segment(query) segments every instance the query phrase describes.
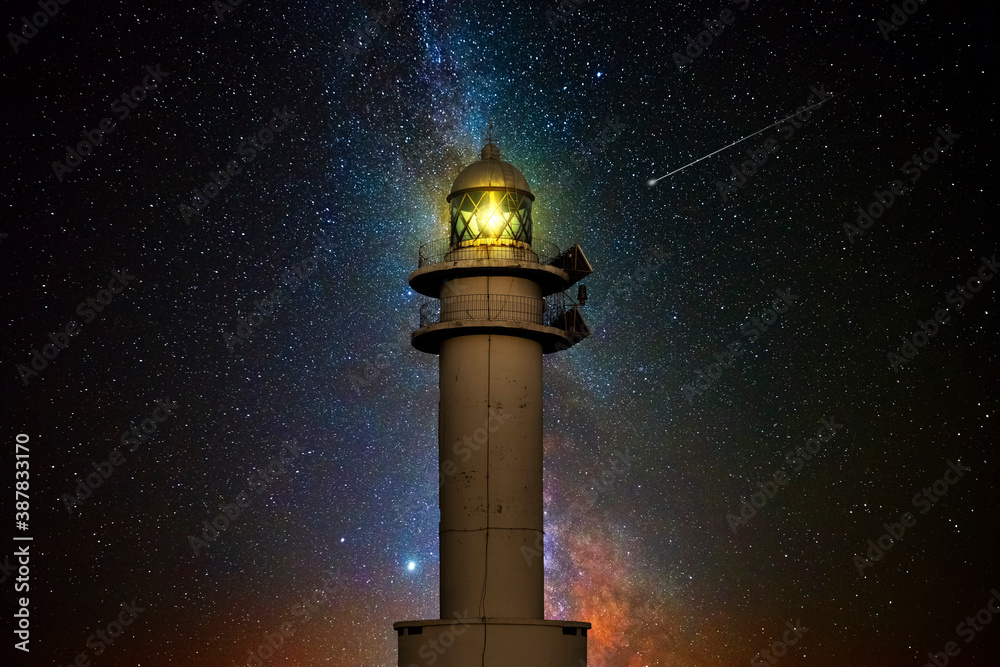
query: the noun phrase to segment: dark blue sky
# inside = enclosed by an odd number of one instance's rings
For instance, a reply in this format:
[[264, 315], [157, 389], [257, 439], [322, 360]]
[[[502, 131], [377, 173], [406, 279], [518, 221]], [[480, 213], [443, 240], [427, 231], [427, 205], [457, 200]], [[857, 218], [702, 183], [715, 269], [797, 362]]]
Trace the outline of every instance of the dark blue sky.
[[[437, 615], [437, 360], [408, 346], [421, 300], [406, 284], [422, 243], [446, 236], [446, 193], [462, 167], [477, 159], [491, 115], [497, 144], [533, 187], [536, 236], [564, 248], [579, 241], [595, 268], [584, 313], [594, 335], [545, 363], [547, 614], [592, 622], [590, 663], [595, 667], [758, 664], [791, 624], [809, 628], [778, 662], [783, 665], [918, 665], [956, 641], [955, 665], [989, 665], [1000, 629], [987, 625], [967, 642], [959, 624], [985, 606], [1000, 581], [996, 541], [997, 282], [978, 282], [995, 260], [996, 18], [993, 4], [925, 2], [892, 32], [893, 3], [635, 2], [538, 2], [373, 2], [244, 2], [219, 15], [219, 2], [182, 9], [111, 1], [95, 7], [70, 2], [23, 40], [7, 38], [3, 58], [4, 216], [0, 218], [7, 458], [5, 481], [13, 487], [15, 434], [30, 436], [31, 653], [13, 664], [70, 664], [81, 653], [96, 665], [242, 665], [283, 626], [292, 628], [267, 665], [377, 667], [395, 664], [393, 621]], [[112, 645], [98, 638], [133, 600], [142, 610]], [[249, 500], [215, 538], [205, 527], [239, 499]], [[9, 31], [40, 9], [23, 0], [7, 8]], [[66, 499], [99, 470], [112, 471], [86, 498]], [[906, 522], [904, 535], [875, 552], [881, 536]], [[837, 96], [770, 128], [818, 99], [819, 89]], [[938, 330], [923, 344], [919, 324], [937, 318]], [[3, 596], [14, 613], [11, 579]]]

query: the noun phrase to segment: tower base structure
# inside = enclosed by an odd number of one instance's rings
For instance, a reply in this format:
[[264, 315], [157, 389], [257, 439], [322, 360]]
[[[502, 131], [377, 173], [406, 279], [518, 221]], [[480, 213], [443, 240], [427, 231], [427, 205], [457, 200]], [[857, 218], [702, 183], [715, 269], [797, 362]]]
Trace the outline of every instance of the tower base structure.
[[554, 620], [498, 618], [455, 618], [450, 620], [439, 619], [396, 622], [393, 626], [398, 636], [398, 667], [587, 667], [587, 631], [591, 628], [591, 623]]
[[564, 251], [533, 238], [531, 208], [534, 197], [523, 174], [503, 159], [490, 137], [478, 160], [458, 174], [447, 200], [451, 206], [450, 236], [421, 246], [417, 270], [408, 276], [411, 289], [434, 300], [420, 306], [420, 328], [410, 338], [415, 349], [439, 355], [438, 463], [439, 485], [440, 619], [397, 621], [398, 667], [586, 667], [588, 622], [544, 619], [543, 377], [542, 355], [568, 349], [590, 335], [578, 308], [587, 296], [581, 288], [578, 306], [564, 291], [594, 271], [578, 244]]

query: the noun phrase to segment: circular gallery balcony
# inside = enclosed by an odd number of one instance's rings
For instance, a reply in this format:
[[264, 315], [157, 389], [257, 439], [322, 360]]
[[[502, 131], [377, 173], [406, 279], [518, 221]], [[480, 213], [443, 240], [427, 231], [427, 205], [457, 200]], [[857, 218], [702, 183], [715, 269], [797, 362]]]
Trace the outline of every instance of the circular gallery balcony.
[[507, 244], [491, 243], [467, 243], [452, 245], [448, 237], [425, 243], [420, 246], [417, 270], [410, 274], [409, 282], [414, 291], [438, 299], [444, 281], [460, 277], [488, 275], [514, 275], [532, 280], [541, 286], [543, 296], [563, 291], [573, 280], [565, 270], [552, 264], [560, 258], [560, 251], [556, 245], [535, 239], [531, 245], [521, 242]]
[[411, 343], [419, 350], [438, 354], [442, 340], [456, 336], [479, 334], [490, 334], [520, 336], [541, 342], [545, 354], [569, 348], [590, 334], [577, 309], [565, 307], [565, 296], [560, 292], [545, 298], [510, 295], [486, 294], [464, 294], [424, 302], [420, 308], [420, 328], [411, 334]]

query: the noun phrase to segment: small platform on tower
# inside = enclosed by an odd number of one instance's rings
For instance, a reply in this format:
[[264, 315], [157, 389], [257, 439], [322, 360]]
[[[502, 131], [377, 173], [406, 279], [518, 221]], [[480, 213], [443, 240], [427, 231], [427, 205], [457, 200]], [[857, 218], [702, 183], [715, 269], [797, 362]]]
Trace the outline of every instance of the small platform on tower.
[[579, 244], [575, 244], [549, 262], [549, 264], [566, 272], [571, 279], [570, 286], [587, 276], [593, 272], [593, 268]]

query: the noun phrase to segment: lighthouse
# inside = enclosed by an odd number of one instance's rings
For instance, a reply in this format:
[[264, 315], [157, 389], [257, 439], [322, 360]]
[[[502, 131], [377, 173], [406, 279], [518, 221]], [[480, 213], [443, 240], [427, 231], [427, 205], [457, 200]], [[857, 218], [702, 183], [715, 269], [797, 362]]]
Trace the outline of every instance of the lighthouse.
[[542, 355], [569, 349], [590, 335], [579, 309], [587, 298], [582, 284], [574, 300], [565, 291], [593, 271], [579, 244], [564, 250], [534, 237], [531, 211], [535, 197], [522, 173], [503, 158], [492, 138], [492, 125], [480, 158], [458, 173], [447, 199], [450, 206], [449, 236], [421, 245], [417, 268], [409, 275], [409, 286], [429, 299], [421, 305], [419, 328], [410, 335], [414, 348], [439, 356], [439, 476], [440, 618], [397, 622], [398, 667], [586, 667], [588, 622], [544, 619]]

